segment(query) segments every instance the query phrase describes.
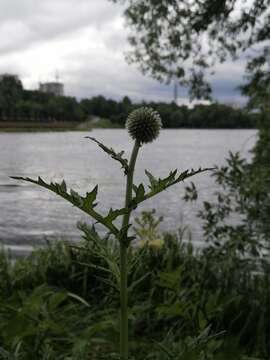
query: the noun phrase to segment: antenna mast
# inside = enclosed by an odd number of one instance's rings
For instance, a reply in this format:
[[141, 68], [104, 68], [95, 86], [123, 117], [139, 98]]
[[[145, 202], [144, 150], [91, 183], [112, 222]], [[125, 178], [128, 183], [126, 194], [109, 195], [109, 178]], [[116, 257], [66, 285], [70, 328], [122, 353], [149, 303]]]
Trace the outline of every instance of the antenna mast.
[[59, 72], [57, 69], [55, 73], [55, 78], [56, 82], [59, 82], [60, 78]]
[[177, 105], [178, 95], [178, 84], [176, 79], [174, 79], [174, 101]]

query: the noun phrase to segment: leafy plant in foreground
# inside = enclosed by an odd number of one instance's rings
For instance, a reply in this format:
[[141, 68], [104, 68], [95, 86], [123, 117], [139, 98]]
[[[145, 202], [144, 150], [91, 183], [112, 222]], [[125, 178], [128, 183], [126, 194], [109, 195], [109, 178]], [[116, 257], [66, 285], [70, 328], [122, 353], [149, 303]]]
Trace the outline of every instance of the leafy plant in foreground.
[[[269, 219], [270, 214], [269, 151], [268, 141], [269, 137], [269, 129], [263, 129], [263, 133], [260, 137], [258, 142], [253, 150], [254, 157], [252, 163], [242, 158], [238, 153], [234, 154], [230, 153], [225, 165], [213, 172], [214, 178], [218, 189], [212, 202], [205, 201], [198, 215], [202, 222], [204, 238], [208, 245], [203, 249], [203, 253], [208, 260], [206, 270], [208, 274], [205, 278], [205, 288], [217, 283], [220, 297], [229, 294], [229, 306], [220, 313], [218, 322], [223, 325], [223, 329], [228, 329], [229, 333], [237, 336], [240, 344], [244, 345], [247, 350], [263, 354], [267, 360], [270, 354], [269, 321], [270, 312], [269, 279], [270, 270], [269, 255], [270, 224]], [[187, 189], [185, 199], [193, 201], [197, 199], [198, 194], [194, 185]]]
[[[254, 266], [239, 258], [220, 253], [211, 247], [204, 250], [192, 249], [192, 245], [186, 242], [187, 236], [181, 241], [182, 234], [163, 234], [156, 228], [156, 237], [163, 239], [159, 246], [150, 242], [155, 238], [151, 230], [148, 239], [145, 232], [137, 233], [136, 242], [144, 239], [143, 246], [131, 246], [128, 251], [129, 306], [130, 342], [129, 348], [130, 360], [210, 359], [221, 360], [246, 360], [269, 359], [263, 342], [269, 340], [269, 272], [262, 277], [254, 274]], [[118, 259], [117, 241], [112, 238], [100, 238], [91, 226], [81, 224], [80, 228], [83, 232], [84, 241], [75, 247], [67, 243], [54, 243], [41, 249], [35, 250], [25, 258], [18, 258], [13, 264], [7, 257], [0, 265], [0, 273], [3, 266], [3, 274], [8, 271], [10, 277], [0, 284], [4, 291], [0, 297], [0, 359], [15, 359], [7, 353], [16, 354], [20, 360], [40, 359], [91, 360], [117, 359], [118, 322], [116, 316], [119, 307], [118, 292], [109, 264], [113, 258]], [[49, 300], [56, 294], [73, 293], [86, 299], [90, 307], [69, 296], [52, 311], [48, 308]], [[34, 331], [27, 335], [30, 326], [27, 311], [31, 313], [32, 305], [37, 315], [32, 320]], [[144, 213], [140, 222], [152, 223], [150, 212], [146, 218]], [[28, 326], [22, 329], [21, 320], [27, 321]], [[211, 335], [225, 331], [221, 338]], [[24, 317], [15, 316], [16, 312], [21, 313], [22, 308]], [[205, 331], [211, 323], [211, 334]], [[16, 327], [18, 331], [4, 331]], [[53, 328], [56, 323], [59, 331]], [[39, 344], [35, 351], [34, 344]]]
[[[149, 181], [148, 190], [141, 182], [138, 186], [133, 183], [133, 178], [137, 156], [140, 148], [143, 144], [151, 142], [158, 137], [162, 125], [161, 119], [158, 113], [150, 108], [143, 107], [133, 111], [128, 117], [126, 124], [127, 129], [131, 137], [135, 141], [131, 156], [129, 161], [123, 157], [125, 152], [117, 153], [93, 138], [89, 139], [95, 141], [105, 152], [122, 165], [126, 178], [126, 194], [124, 207], [119, 209], [111, 209], [104, 215], [97, 210], [97, 204], [96, 200], [98, 191], [98, 185], [84, 196], [79, 195], [77, 192], [71, 189], [68, 191], [65, 181], [61, 183], [47, 183], [40, 177], [36, 180], [26, 177], [13, 177], [14, 179], [21, 180], [36, 184], [55, 193], [86, 213], [93, 218], [96, 222], [101, 224], [118, 240], [120, 248], [120, 264], [117, 264], [105, 254], [106, 259], [110, 266], [110, 269], [115, 276], [116, 280], [116, 285], [120, 293], [120, 355], [122, 360], [128, 360], [128, 285], [127, 281], [128, 271], [128, 249], [131, 243], [135, 238], [129, 235], [130, 221], [131, 212], [141, 203], [174, 185], [209, 169], [187, 170], [183, 172], [179, 173], [177, 169], [170, 172], [168, 176], [164, 178], [157, 178], [148, 171], [145, 171]], [[122, 217], [122, 224], [120, 228], [114, 222], [118, 217]]]

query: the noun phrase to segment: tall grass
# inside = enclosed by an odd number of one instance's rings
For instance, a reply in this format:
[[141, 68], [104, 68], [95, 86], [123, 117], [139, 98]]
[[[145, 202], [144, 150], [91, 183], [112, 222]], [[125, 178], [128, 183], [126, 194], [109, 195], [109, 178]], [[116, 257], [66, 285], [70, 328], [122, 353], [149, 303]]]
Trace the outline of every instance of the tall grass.
[[[165, 234], [161, 236], [163, 245], [157, 246], [146, 240], [143, 246], [130, 248], [128, 256], [132, 258], [128, 274], [130, 300], [129, 309], [129, 316], [131, 320], [130, 335], [130, 357], [136, 359], [226, 359], [233, 354], [233, 359], [244, 359], [244, 355], [257, 356], [266, 359], [270, 352], [269, 335], [270, 329], [269, 286], [268, 273], [254, 274], [254, 267], [247, 261], [236, 257], [221, 255], [217, 249], [210, 247], [201, 251], [194, 250], [190, 243], [184, 243], [177, 235]], [[34, 252], [30, 255], [13, 263], [2, 253], [0, 265], [1, 280], [0, 336], [2, 347], [2, 359], [9, 353], [20, 359], [110, 359], [117, 358], [119, 323], [117, 313], [119, 306], [118, 290], [107, 260], [118, 256], [115, 241], [109, 237], [100, 239], [94, 229], [81, 224], [84, 239], [82, 244], [74, 247], [64, 243], [58, 243]], [[151, 241], [156, 232], [151, 229]], [[144, 231], [144, 240], [148, 238]]]

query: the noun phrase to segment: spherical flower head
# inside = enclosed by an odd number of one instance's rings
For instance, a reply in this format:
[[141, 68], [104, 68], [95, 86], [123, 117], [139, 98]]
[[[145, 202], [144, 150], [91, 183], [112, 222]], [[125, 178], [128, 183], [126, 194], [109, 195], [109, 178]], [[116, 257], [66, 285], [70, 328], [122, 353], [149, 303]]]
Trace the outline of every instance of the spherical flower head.
[[159, 113], [151, 108], [147, 107], [141, 107], [131, 112], [128, 117], [126, 123], [126, 127], [129, 133], [132, 138], [140, 143], [147, 143], [151, 142], [157, 138], [159, 134], [160, 130], [162, 126], [162, 121]]

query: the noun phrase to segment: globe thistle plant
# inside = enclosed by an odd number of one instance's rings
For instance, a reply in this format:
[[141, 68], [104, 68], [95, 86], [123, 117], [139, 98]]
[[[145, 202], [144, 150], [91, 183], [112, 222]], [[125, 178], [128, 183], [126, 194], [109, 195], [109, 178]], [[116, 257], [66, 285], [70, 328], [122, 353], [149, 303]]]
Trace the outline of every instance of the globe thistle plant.
[[126, 127], [129, 133], [133, 140], [137, 140], [140, 144], [152, 142], [154, 140], [159, 136], [160, 130], [162, 126], [162, 122], [159, 113], [151, 108], [145, 107], [141, 107], [131, 112], [127, 119], [126, 123]]
[[[36, 180], [29, 178], [17, 177], [13, 177], [14, 179], [21, 180], [36, 184], [53, 192], [60, 196], [73, 205], [86, 213], [98, 223], [102, 224], [119, 242], [119, 263], [112, 265], [111, 259], [108, 259], [108, 266], [116, 279], [116, 283], [121, 285], [119, 286], [120, 300], [120, 356], [121, 360], [128, 360], [128, 273], [127, 252], [131, 242], [134, 240], [134, 236], [129, 236], [130, 220], [131, 212], [141, 203], [155, 196], [169, 187], [195, 175], [210, 169], [187, 170], [179, 173], [177, 169], [170, 172], [168, 176], [164, 178], [156, 178], [149, 172], [145, 170], [146, 175], [149, 181], [148, 189], [142, 183], [136, 186], [133, 182], [133, 178], [137, 156], [140, 148], [144, 144], [149, 143], [156, 139], [159, 135], [162, 125], [161, 117], [153, 108], [142, 107], [133, 111], [128, 117], [126, 123], [127, 130], [131, 137], [135, 141], [130, 160], [123, 157], [124, 151], [117, 153], [111, 148], [109, 148], [94, 138], [87, 137], [93, 141], [112, 158], [120, 163], [126, 176], [126, 189], [125, 204], [123, 208], [117, 209], [110, 209], [107, 214], [103, 214], [98, 211], [96, 202], [98, 186], [96, 186], [84, 196], [79, 195], [77, 192], [71, 189], [68, 191], [67, 186], [64, 180], [60, 183], [47, 183], [40, 177]], [[122, 217], [122, 226], [120, 227], [114, 222], [118, 217]]]

